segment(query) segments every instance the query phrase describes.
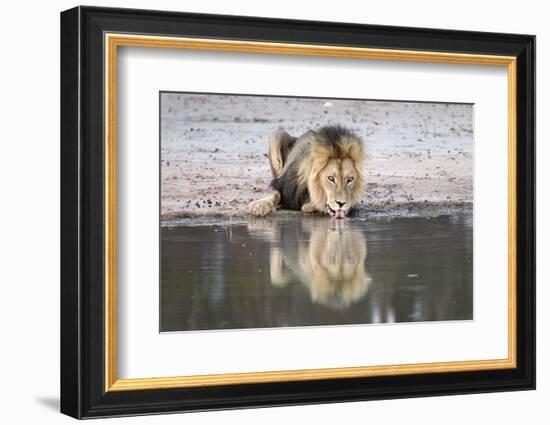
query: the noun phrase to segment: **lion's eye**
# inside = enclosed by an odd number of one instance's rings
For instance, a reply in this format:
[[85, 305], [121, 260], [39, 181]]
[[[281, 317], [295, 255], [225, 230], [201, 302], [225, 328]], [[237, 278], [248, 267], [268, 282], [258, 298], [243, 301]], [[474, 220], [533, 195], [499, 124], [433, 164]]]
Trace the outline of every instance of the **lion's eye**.
[[348, 177], [347, 182], [348, 184], [352, 182], [353, 182], [354, 178], [355, 177], [352, 176]]
[[330, 182], [334, 183], [335, 181], [334, 177], [333, 176], [329, 176], [327, 177]]

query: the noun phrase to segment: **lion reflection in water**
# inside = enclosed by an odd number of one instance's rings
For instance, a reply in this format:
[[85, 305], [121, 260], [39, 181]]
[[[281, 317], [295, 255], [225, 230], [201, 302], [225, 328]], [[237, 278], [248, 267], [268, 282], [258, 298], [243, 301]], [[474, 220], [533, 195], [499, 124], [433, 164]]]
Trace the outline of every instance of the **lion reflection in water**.
[[364, 234], [352, 221], [330, 220], [320, 217], [301, 218], [299, 229], [286, 227], [284, 220], [276, 219], [270, 222], [265, 220], [249, 222], [248, 229], [253, 237], [270, 241], [270, 272], [272, 285], [283, 287], [298, 280], [308, 288], [313, 302], [335, 309], [344, 309], [357, 302], [367, 294], [371, 279], [364, 266], [367, 254], [367, 243]]

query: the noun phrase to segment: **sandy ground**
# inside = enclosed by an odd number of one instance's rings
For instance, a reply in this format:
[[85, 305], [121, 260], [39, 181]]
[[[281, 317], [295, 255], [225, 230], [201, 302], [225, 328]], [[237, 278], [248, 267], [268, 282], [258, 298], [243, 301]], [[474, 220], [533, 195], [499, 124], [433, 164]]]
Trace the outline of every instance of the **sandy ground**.
[[269, 133], [281, 128], [295, 136], [328, 124], [341, 124], [349, 127], [364, 139], [368, 157], [363, 169], [368, 184], [359, 208], [365, 211], [387, 212], [471, 207], [473, 192], [473, 128], [472, 107], [468, 105], [369, 101], [365, 102], [316, 99], [273, 98], [241, 96], [196, 95], [163, 92], [161, 99], [161, 214], [163, 220], [209, 214], [245, 216], [247, 203], [269, 193], [268, 185], [272, 178], [267, 157], [267, 140]]

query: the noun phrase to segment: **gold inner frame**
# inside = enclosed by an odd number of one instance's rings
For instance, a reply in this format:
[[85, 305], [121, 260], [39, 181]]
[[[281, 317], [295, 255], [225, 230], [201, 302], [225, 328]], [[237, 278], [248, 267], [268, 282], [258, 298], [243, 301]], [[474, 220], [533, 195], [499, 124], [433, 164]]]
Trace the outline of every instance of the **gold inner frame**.
[[[516, 58], [512, 56], [503, 56], [383, 49], [378, 49], [317, 45], [170, 37], [105, 33], [105, 41], [105, 185], [105, 330], [105, 391], [121, 391], [278, 382], [413, 374], [420, 373], [439, 373], [516, 368], [516, 254], [517, 250], [516, 215]], [[336, 57], [346, 58], [500, 66], [507, 67], [508, 77], [508, 356], [504, 359], [443, 362], [353, 367], [276, 371], [166, 377], [118, 379], [116, 369], [117, 356], [116, 293], [116, 233], [116, 183], [117, 51], [118, 46], [242, 52], [272, 54]]]

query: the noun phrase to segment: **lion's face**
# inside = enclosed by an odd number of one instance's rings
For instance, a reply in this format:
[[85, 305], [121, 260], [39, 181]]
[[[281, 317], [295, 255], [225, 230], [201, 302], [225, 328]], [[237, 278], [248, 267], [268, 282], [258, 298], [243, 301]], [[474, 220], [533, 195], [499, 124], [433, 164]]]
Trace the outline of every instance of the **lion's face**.
[[324, 192], [326, 201], [325, 210], [332, 217], [338, 219], [343, 219], [348, 213], [351, 207], [355, 205], [357, 201], [357, 191], [361, 182], [359, 172], [350, 158], [338, 159], [333, 158], [328, 161], [326, 165], [320, 172], [318, 178], [319, 184]]
[[303, 163], [298, 174], [303, 181], [307, 181], [307, 187], [311, 209], [329, 214], [334, 218], [343, 219], [360, 200], [365, 186], [363, 176], [361, 172], [365, 155], [362, 140], [348, 130], [338, 127], [334, 129], [326, 129], [311, 135], [311, 151], [310, 158]]

